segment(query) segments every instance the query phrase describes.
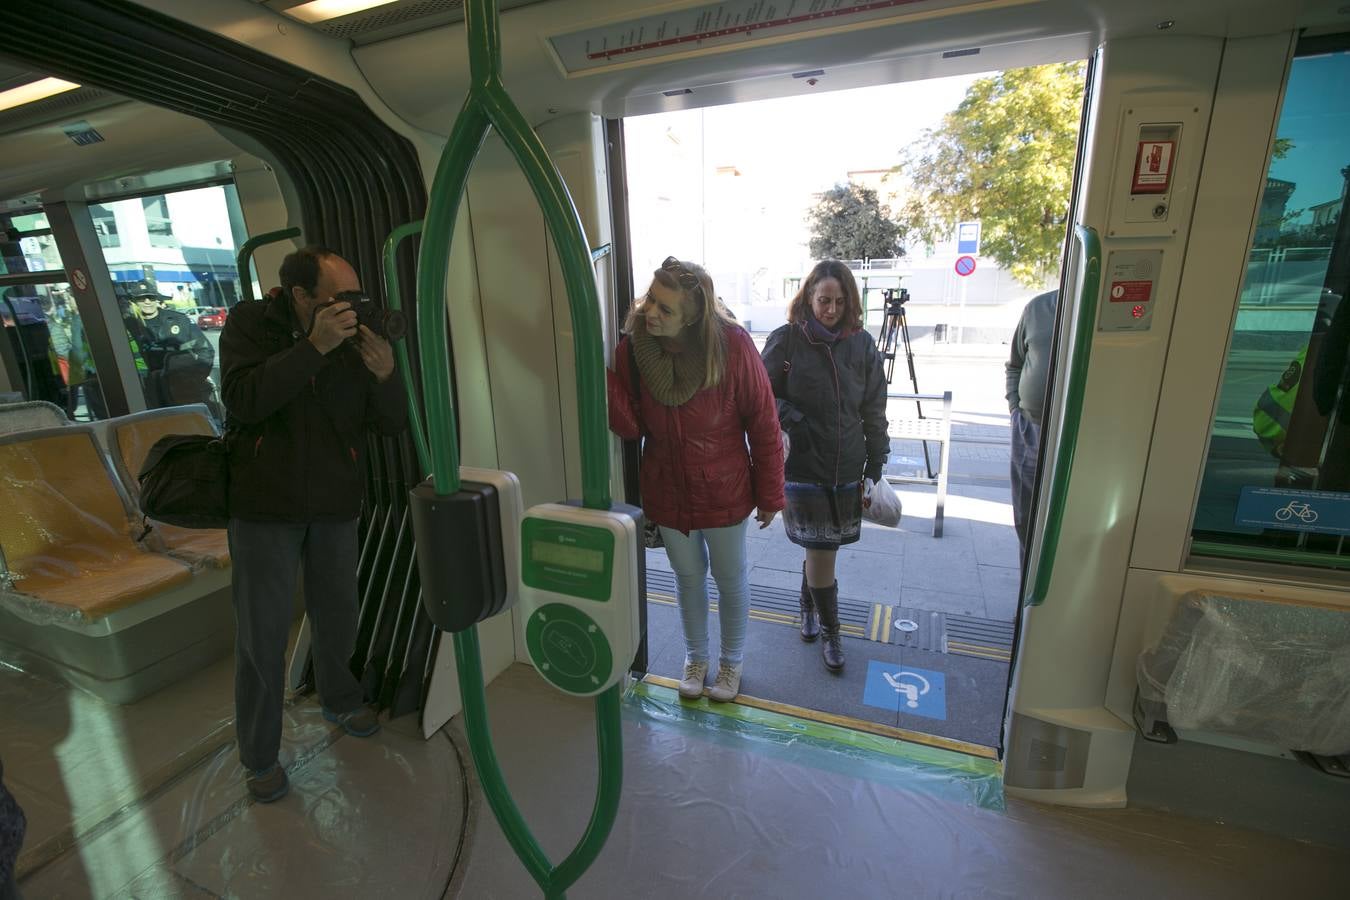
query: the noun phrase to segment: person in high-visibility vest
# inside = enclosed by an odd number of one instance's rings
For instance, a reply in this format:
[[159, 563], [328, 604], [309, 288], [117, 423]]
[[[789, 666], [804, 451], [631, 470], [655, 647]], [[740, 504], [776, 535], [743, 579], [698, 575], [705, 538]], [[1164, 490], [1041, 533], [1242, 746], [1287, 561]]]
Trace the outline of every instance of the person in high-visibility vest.
[[1253, 411], [1252, 428], [1262, 445], [1276, 458], [1282, 457], [1303, 372], [1307, 350], [1305, 346], [1289, 364], [1279, 381], [1267, 388], [1259, 398]]

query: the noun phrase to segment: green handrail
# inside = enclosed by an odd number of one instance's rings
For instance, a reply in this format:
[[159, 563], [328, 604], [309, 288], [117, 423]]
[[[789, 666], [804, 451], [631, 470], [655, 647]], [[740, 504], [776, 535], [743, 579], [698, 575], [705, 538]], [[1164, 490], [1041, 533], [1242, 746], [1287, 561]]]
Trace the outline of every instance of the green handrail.
[[257, 248], [264, 245], [296, 237], [301, 234], [301, 229], [297, 227], [291, 227], [266, 233], [247, 239], [237, 252], [236, 261], [237, 272], [239, 276], [244, 300], [249, 301], [255, 299], [252, 294], [251, 257]]
[[1057, 448], [1046, 523], [1035, 568], [1035, 578], [1030, 593], [1024, 596], [1024, 606], [1036, 606], [1044, 602], [1048, 592], [1063, 524], [1063, 520], [1081, 420], [1100, 284], [1101, 268], [1101, 245], [1096, 230], [1089, 226], [1075, 225], [1075, 233], [1080, 253], [1079, 268], [1083, 277], [1078, 299], [1078, 314], [1074, 332], [1063, 424]]
[[1251, 546], [1238, 544], [1228, 544], [1216, 541], [1196, 541], [1191, 544], [1190, 553], [1194, 556], [1232, 559], [1247, 562], [1267, 562], [1308, 567], [1326, 567], [1336, 569], [1350, 569], [1350, 557], [1329, 552]]
[[[404, 239], [422, 231], [423, 221], [417, 220], [398, 227], [386, 239], [383, 249], [383, 275], [388, 306], [392, 310], [402, 312], [401, 294], [396, 263], [396, 252], [399, 245]], [[408, 408], [409, 424], [422, 472], [430, 472], [430, 453], [418, 403], [414, 391], [408, 390]], [[406, 341], [394, 341], [394, 349], [404, 386], [414, 385], [412, 368], [410, 363]]]
[[[471, 165], [491, 125], [515, 157], [539, 204], [559, 258], [570, 303], [576, 362], [583, 505], [602, 510], [610, 507], [605, 384], [599, 303], [579, 217], [564, 184], [542, 144], [508, 96], [500, 78], [500, 31], [496, 5], [490, 0], [469, 0], [464, 6], [469, 45], [470, 91], [453, 127], [437, 169], [425, 221], [423, 251], [438, 253], [451, 245], [457, 213], [465, 191]], [[436, 341], [445, 321], [446, 265], [420, 265], [418, 273], [418, 327], [424, 354], [422, 375], [427, 406], [452, 410], [447, 353]], [[458, 487], [458, 455], [453, 427], [448, 431], [432, 430], [430, 436], [437, 494], [453, 493]]]
[[[470, 169], [490, 125], [495, 128], [523, 171], [543, 214], [563, 270], [573, 327], [582, 468], [583, 504], [594, 509], [610, 508], [604, 361], [598, 299], [580, 220], [566, 187], [544, 148], [508, 96], [502, 83], [499, 17], [494, 0], [468, 0], [464, 5], [470, 67], [469, 91], [438, 164], [425, 218], [417, 281], [419, 345], [421, 349], [423, 392], [428, 413], [429, 466], [435, 493], [446, 497], [460, 488], [456, 419], [451, 392], [446, 327], [446, 289], [448, 258], [457, 214], [466, 189]], [[599, 769], [597, 793], [592, 815], [581, 841], [562, 863], [554, 868], [526, 825], [506, 786], [490, 737], [477, 629], [475, 625], [452, 636], [471, 752], [483, 791], [512, 848], [547, 898], [562, 898], [603, 848], [616, 816], [622, 788], [622, 741], [618, 684], [595, 698]]]

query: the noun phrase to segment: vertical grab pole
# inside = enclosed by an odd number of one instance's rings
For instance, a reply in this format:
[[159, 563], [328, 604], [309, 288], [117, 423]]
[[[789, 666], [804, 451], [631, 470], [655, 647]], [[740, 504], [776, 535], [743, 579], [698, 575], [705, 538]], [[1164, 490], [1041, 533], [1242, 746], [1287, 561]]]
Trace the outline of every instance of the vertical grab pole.
[[[466, 0], [465, 15], [470, 65], [469, 91], [440, 160], [430, 194], [417, 276], [418, 324], [429, 443], [426, 449], [435, 494], [446, 496], [460, 490], [459, 464], [445, 331], [447, 266], [457, 213], [466, 189], [469, 171], [490, 125], [495, 127], [522, 170], [544, 214], [564, 275], [574, 333], [584, 506], [597, 509], [610, 508], [603, 350], [597, 294], [580, 220], [564, 184], [542, 144], [508, 96], [501, 81], [499, 16], [493, 0]], [[490, 738], [476, 625], [452, 635], [471, 751], [486, 797], [514, 851], [548, 898], [561, 898], [599, 854], [616, 818], [622, 786], [622, 743], [618, 684], [596, 697], [599, 780], [593, 812], [581, 841], [560, 865], [553, 868], [524, 821], [505, 784]]]
[[1037, 606], [1045, 601], [1052, 577], [1079, 433], [1101, 277], [1101, 245], [1096, 229], [1078, 223], [1074, 228], [1078, 246], [1081, 285], [1078, 295], [1078, 314], [1074, 331], [1063, 425], [1057, 445], [1053, 479], [1049, 499], [1046, 524], [1034, 570], [1035, 575], [1031, 590], [1024, 599], [1024, 606]]
[[[392, 310], [402, 312], [401, 293], [396, 262], [397, 248], [404, 239], [423, 230], [423, 220], [418, 220], [398, 227], [387, 238], [383, 247], [383, 275], [388, 306]], [[415, 392], [407, 390], [409, 424], [422, 472], [430, 472], [430, 454], [425, 430]], [[405, 386], [414, 384], [406, 341], [393, 341], [395, 354], [403, 381]]]
[[264, 245], [296, 237], [301, 234], [301, 229], [297, 227], [288, 228], [262, 234], [249, 239], [239, 248], [236, 258], [237, 272], [240, 278], [243, 297], [245, 301], [253, 300], [252, 289], [251, 257], [257, 248]]

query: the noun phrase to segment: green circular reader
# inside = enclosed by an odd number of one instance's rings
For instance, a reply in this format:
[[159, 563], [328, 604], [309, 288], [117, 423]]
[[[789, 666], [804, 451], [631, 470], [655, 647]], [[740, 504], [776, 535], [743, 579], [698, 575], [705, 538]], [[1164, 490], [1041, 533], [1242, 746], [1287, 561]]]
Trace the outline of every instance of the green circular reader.
[[603, 630], [590, 616], [575, 607], [561, 603], [551, 603], [538, 608], [529, 618], [525, 631], [527, 647], [541, 675], [561, 690], [577, 694], [590, 694], [609, 680], [613, 666], [613, 655]]

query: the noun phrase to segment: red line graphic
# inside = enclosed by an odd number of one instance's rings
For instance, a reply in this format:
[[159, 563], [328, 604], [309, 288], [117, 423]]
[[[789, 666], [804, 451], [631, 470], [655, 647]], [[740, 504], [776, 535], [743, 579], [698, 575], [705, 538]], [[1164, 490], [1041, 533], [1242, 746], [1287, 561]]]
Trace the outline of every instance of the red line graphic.
[[589, 60], [608, 59], [627, 54], [692, 42], [698, 42], [714, 38], [738, 34], [748, 34], [762, 29], [824, 19], [835, 18], [919, 3], [925, 0], [877, 0], [871, 3], [730, 27], [703, 31], [661, 40], [651, 41], [621, 48], [603, 50], [586, 54]]

